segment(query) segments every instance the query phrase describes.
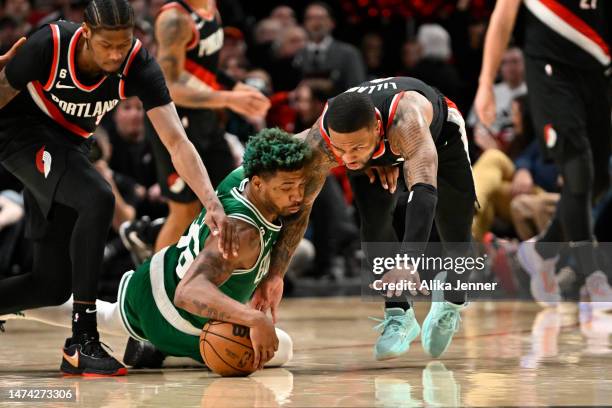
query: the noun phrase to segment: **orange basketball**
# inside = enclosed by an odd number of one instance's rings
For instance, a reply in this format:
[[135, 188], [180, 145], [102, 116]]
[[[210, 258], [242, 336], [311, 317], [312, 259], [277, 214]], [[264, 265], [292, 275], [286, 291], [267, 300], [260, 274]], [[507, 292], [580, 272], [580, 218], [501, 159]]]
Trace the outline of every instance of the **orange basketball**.
[[209, 321], [203, 328], [200, 338], [200, 351], [206, 366], [210, 368], [213, 372], [225, 377], [232, 376], [247, 376], [255, 371], [253, 365], [254, 353], [249, 335], [249, 328], [241, 325], [219, 321]]

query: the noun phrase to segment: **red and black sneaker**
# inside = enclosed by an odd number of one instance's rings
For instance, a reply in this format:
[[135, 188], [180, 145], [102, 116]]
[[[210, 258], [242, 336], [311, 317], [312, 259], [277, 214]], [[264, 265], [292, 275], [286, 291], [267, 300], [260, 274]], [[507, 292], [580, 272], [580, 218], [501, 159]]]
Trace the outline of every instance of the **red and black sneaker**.
[[127, 368], [111, 355], [103, 348], [98, 336], [93, 336], [84, 334], [76, 340], [70, 338], [66, 339], [65, 345], [63, 349], [63, 357], [60, 369], [61, 372], [67, 375], [79, 375], [92, 377], [101, 376], [120, 376], [127, 375]]

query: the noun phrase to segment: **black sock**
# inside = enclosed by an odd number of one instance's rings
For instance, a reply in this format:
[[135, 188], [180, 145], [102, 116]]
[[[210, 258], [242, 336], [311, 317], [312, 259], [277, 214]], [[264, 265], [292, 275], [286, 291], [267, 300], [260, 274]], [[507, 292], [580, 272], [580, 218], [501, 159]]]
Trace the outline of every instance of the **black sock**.
[[73, 303], [72, 324], [73, 339], [76, 339], [85, 333], [90, 336], [98, 336], [97, 332], [96, 305], [87, 303]]
[[385, 307], [386, 309], [391, 308], [400, 308], [404, 310], [405, 311], [410, 310], [411, 306], [409, 302], [405, 300], [401, 300], [387, 299], [389, 300], [385, 300]]

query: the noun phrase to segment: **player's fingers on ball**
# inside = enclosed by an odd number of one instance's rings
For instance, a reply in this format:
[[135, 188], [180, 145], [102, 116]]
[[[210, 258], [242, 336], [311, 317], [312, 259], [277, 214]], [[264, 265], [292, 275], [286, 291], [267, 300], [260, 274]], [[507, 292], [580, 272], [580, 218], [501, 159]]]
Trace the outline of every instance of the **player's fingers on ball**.
[[253, 351], [254, 351], [253, 363], [253, 367], [257, 369], [258, 367], [259, 369], [260, 359], [260, 347], [258, 346], [259, 347], [254, 347]]
[[[401, 288], [401, 286], [400, 288], [396, 288], [395, 293], [395, 297], [397, 297], [401, 296], [403, 292]], [[401, 285], [397, 285], [399, 286]]]

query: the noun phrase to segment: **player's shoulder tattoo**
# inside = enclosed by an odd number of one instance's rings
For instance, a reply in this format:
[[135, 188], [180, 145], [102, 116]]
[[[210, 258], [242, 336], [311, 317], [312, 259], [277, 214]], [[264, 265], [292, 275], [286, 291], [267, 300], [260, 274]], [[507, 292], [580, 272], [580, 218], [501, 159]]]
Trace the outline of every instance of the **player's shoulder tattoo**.
[[161, 47], [178, 46], [184, 46], [189, 40], [191, 34], [189, 16], [186, 14], [175, 9], [170, 9], [163, 12], [158, 18], [156, 25], [156, 34]]
[[429, 125], [425, 112], [429, 107], [425, 104], [429, 104], [426, 98], [415, 92], [406, 92], [400, 100], [392, 123], [389, 129], [388, 134], [389, 141], [394, 150], [400, 152], [404, 158], [411, 156], [415, 149], [423, 142], [423, 138], [427, 137], [431, 138], [428, 129]]

